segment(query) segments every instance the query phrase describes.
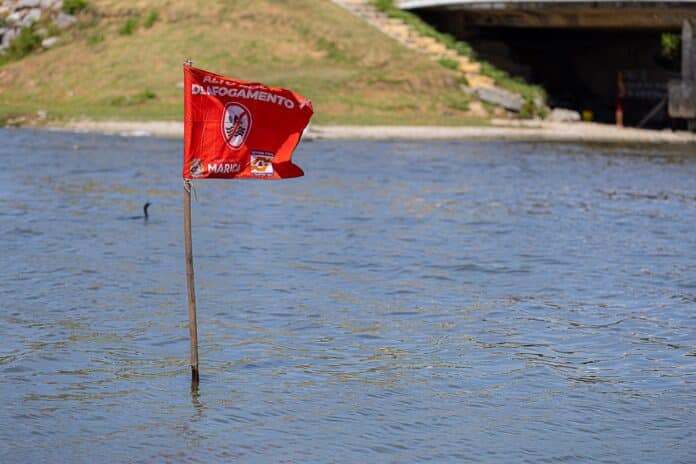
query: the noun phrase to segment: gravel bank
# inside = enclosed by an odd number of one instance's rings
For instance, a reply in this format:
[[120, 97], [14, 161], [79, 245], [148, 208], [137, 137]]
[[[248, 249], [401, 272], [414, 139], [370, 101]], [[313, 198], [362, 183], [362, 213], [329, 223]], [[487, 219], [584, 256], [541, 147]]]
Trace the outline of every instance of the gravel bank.
[[[696, 143], [696, 133], [648, 130], [628, 128], [620, 129], [610, 125], [591, 123], [561, 123], [534, 121], [515, 122], [493, 120], [492, 126], [480, 127], [406, 126], [323, 126], [311, 125], [305, 135], [305, 139], [343, 139], [400, 140], [499, 140], [522, 141], [587, 142], [616, 143], [653, 143], [657, 144], [670, 143]], [[152, 136], [174, 138], [179, 138], [183, 136], [182, 122], [73, 121], [51, 129], [135, 136]]]

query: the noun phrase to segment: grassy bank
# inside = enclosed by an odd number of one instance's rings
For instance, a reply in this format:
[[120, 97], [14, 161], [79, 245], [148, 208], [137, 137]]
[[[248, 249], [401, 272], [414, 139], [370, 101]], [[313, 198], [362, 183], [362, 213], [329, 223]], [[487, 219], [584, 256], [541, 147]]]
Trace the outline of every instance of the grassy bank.
[[[413, 13], [399, 9], [395, 4], [394, 0], [371, 0], [373, 5], [380, 11], [393, 18], [399, 19], [422, 35], [431, 37], [444, 45], [448, 48], [481, 64], [481, 74], [492, 78], [497, 86], [519, 94], [530, 104], [537, 101], [543, 104], [546, 99], [546, 92], [539, 86], [529, 84], [522, 79], [511, 75], [477, 56], [476, 52], [468, 43], [458, 40], [450, 34], [442, 33]], [[456, 67], [456, 62], [449, 62], [444, 60], [439, 63], [446, 67]], [[528, 108], [523, 111], [534, 113], [536, 109]]]
[[87, 8], [79, 13], [79, 23], [61, 37], [61, 43], [50, 50], [35, 52], [21, 59], [0, 65], [0, 122], [46, 110], [49, 119], [80, 118], [138, 120], [176, 120], [182, 117], [182, 61], [190, 55], [197, 66], [243, 79], [291, 88], [313, 99], [316, 114], [315, 122], [326, 124], [425, 124], [454, 125], [480, 123], [467, 117], [468, 97], [460, 91], [455, 73], [417, 53], [407, 49], [327, 0], [294, 0], [180, 1], [154, 0], [132, 2], [123, 0], [89, 0]]

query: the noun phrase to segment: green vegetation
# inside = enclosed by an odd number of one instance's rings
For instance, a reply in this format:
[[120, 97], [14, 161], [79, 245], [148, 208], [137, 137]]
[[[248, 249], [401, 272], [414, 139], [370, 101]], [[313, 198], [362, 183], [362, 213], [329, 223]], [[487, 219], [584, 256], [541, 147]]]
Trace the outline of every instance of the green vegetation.
[[95, 45], [100, 43], [104, 41], [105, 37], [102, 31], [96, 31], [91, 34], [87, 36], [87, 43], [90, 45]]
[[466, 111], [469, 109], [470, 97], [462, 91], [460, 95], [451, 97], [446, 103], [447, 107], [452, 110], [462, 111]]
[[63, 4], [61, 8], [63, 12], [68, 13], [66, 14], [74, 15], [87, 8], [87, 0], [63, 0]]
[[9, 62], [18, 60], [28, 55], [33, 51], [39, 48], [42, 40], [40, 36], [36, 33], [34, 24], [32, 25], [21, 29], [20, 33], [14, 38], [7, 49], [6, 49], [4, 54], [0, 55], [0, 66]]
[[36, 31], [37, 30], [43, 27], [46, 31], [46, 37], [57, 37], [62, 35], [63, 31], [51, 20], [46, 18], [47, 19], [41, 19], [35, 26]]
[[157, 11], [153, 10], [151, 10], [148, 14], [144, 21], [143, 26], [147, 29], [151, 28], [157, 21], [159, 19], [159, 15]]
[[127, 18], [126, 22], [117, 30], [120, 35], [131, 35], [136, 29], [138, 25], [138, 18], [132, 16]]
[[519, 116], [524, 119], [528, 119], [533, 117], [536, 113], [535, 109], [535, 105], [533, 99], [529, 97], [524, 97], [524, 102], [522, 107], [519, 113]]
[[147, 89], [137, 94], [132, 96], [118, 96], [107, 99], [110, 106], [124, 106], [139, 105], [152, 100], [156, 99], [156, 95], [151, 89]]
[[681, 40], [679, 34], [667, 33], [663, 33], [661, 36], [661, 52], [663, 56], [668, 57], [673, 56], [677, 54], [681, 48]]
[[316, 46], [323, 52], [325, 57], [329, 60], [335, 62], [346, 62], [350, 60], [350, 57], [346, 56], [341, 50], [337, 43], [329, 39], [321, 37], [316, 40]]
[[2, 53], [0, 53], [0, 66], [23, 59], [37, 50], [41, 49], [42, 39], [48, 37], [57, 37], [62, 35], [63, 31], [51, 20], [47, 18], [43, 18], [21, 29], [19, 34], [12, 40], [8, 48]]
[[443, 58], [439, 60], [439, 63], [443, 66], [449, 69], [455, 70], [457, 69], [459, 64], [457, 60], [449, 58]]
[[680, 35], [671, 33], [663, 33], [660, 37], [660, 44], [661, 48], [660, 53], [656, 60], [665, 68], [673, 72], [680, 72], [681, 68], [682, 54], [682, 44]]
[[681, 35], [670, 33], [663, 33], [660, 38], [661, 44], [661, 52], [658, 61], [666, 68], [676, 72], [679, 72], [681, 68], [682, 50]]
[[[393, 18], [399, 19], [422, 35], [430, 37], [438, 41], [450, 49], [455, 51], [460, 55], [478, 61], [481, 65], [481, 73], [493, 79], [501, 87], [519, 94], [524, 98], [532, 102], [533, 110], [530, 117], [542, 111], [546, 97], [544, 88], [526, 83], [523, 79], [511, 76], [505, 71], [498, 69], [486, 61], [478, 59], [475, 52], [469, 44], [458, 40], [449, 34], [442, 33], [438, 31], [415, 14], [401, 10], [395, 5], [393, 0], [372, 0], [374, 7]], [[440, 64], [446, 67], [452, 66], [449, 59], [440, 60]], [[535, 102], [541, 103], [536, 106]]]
[[[400, 45], [362, 20], [327, 0], [238, 0], [234, 2], [199, 0], [149, 0], [143, 3], [124, 0], [92, 0], [76, 27], [64, 32], [59, 46], [0, 65], [0, 121], [31, 121], [39, 110], [46, 110], [53, 121], [74, 118], [133, 120], [182, 120], [182, 61], [190, 55], [195, 66], [242, 79], [291, 89], [313, 100], [316, 124], [361, 124], [444, 125], [485, 124], [484, 120], [472, 118], [466, 111], [470, 97], [461, 91], [462, 74], [442, 66], [422, 54]], [[153, 28], [144, 27], [151, 11], [158, 12]], [[132, 18], [129, 34], [119, 34], [126, 21]]]

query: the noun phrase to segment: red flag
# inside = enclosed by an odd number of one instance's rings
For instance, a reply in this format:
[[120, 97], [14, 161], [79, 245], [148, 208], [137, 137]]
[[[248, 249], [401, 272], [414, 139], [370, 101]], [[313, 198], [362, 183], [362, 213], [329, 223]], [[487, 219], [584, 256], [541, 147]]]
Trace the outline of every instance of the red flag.
[[184, 179], [227, 178], [281, 179], [303, 176], [303, 171], [291, 161], [292, 154], [313, 113], [312, 103], [297, 93], [285, 89], [232, 79], [189, 66], [184, 66], [184, 158], [183, 175]]

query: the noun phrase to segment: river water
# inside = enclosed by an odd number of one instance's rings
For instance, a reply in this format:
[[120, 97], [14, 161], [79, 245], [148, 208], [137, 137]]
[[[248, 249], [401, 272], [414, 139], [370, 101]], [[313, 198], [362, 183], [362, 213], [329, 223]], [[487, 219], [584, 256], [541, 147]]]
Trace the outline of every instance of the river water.
[[[311, 463], [512, 462], [693, 463], [696, 450], [696, 158], [693, 147], [630, 147], [489, 142], [304, 142], [294, 155], [307, 176], [282, 182], [198, 181], [193, 209], [193, 233], [199, 313], [201, 384], [197, 393], [190, 390], [183, 242], [180, 141], [2, 129], [0, 185], [0, 463], [65, 462], [226, 462]], [[150, 220], [135, 219], [145, 201], [151, 201]]]

